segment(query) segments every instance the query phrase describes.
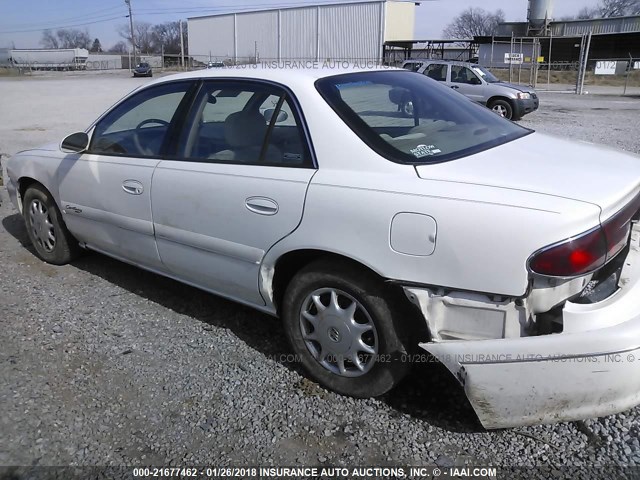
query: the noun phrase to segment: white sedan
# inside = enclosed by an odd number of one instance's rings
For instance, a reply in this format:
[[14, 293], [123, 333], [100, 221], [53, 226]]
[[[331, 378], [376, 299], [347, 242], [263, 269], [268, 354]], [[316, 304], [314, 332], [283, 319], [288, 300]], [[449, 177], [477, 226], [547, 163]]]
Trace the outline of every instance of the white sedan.
[[[615, 413], [640, 403], [640, 157], [631, 154], [539, 134], [501, 118], [425, 76], [402, 70], [291, 70], [248, 68], [206, 70], [162, 78], [131, 93], [84, 131], [69, 136], [61, 143], [23, 152], [9, 159], [7, 186], [12, 201], [24, 217], [30, 238], [40, 258], [55, 265], [71, 262], [82, 249], [94, 250], [281, 317], [292, 348], [312, 378], [338, 393], [360, 397], [383, 395], [401, 381], [414, 361], [433, 355], [457, 377], [484, 426], [492, 428], [569, 420]], [[400, 94], [412, 100], [412, 116], [401, 113], [393, 99]]]

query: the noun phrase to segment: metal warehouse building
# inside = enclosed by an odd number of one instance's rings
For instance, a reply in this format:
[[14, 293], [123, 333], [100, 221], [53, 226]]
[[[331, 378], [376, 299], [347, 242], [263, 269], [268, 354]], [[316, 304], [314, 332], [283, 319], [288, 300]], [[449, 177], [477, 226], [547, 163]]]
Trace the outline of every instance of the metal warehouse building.
[[302, 60], [325, 61], [363, 60], [382, 61], [385, 42], [413, 39], [416, 3], [398, 0], [378, 0], [336, 4], [328, 4], [206, 16], [188, 19], [188, 36], [190, 56], [201, 61], [212, 59], [237, 62]]

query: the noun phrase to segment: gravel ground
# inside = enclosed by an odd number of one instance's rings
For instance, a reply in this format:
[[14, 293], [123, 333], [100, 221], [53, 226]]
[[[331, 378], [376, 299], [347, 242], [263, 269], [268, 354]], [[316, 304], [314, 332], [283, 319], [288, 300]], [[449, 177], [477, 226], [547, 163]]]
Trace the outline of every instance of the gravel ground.
[[[1, 190], [0, 220], [0, 465], [210, 465], [223, 464], [324, 465], [401, 464], [413, 465], [580, 466], [597, 465], [640, 466], [640, 408], [596, 420], [487, 432], [480, 427], [460, 387], [439, 364], [419, 364], [408, 380], [382, 399], [356, 400], [328, 392], [306, 379], [296, 364], [288, 361], [283, 329], [276, 319], [97, 254], [89, 254], [70, 265], [58, 268], [39, 261], [28, 241], [22, 220], [9, 203], [5, 189]], [[5, 156], [81, 129], [120, 96], [146, 80], [128, 78], [123, 74], [99, 75], [79, 74], [22, 79], [0, 79], [3, 118], [0, 128], [0, 150]], [[522, 125], [572, 138], [599, 142], [640, 153], [640, 100], [632, 98], [586, 97], [543, 93], [541, 110], [524, 118]]]

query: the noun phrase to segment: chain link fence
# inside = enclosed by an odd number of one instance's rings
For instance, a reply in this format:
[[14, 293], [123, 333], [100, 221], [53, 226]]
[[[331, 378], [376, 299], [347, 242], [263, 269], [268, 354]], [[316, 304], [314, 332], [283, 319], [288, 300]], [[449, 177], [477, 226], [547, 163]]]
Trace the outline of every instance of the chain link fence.
[[580, 37], [533, 37], [513, 38], [509, 41], [495, 40], [490, 43], [479, 45], [479, 63], [489, 68], [499, 79], [513, 83], [531, 85], [539, 90], [562, 91], [571, 91], [578, 93], [640, 94], [640, 59], [630, 55], [625, 58], [594, 58], [590, 53], [591, 35], [587, 34]]

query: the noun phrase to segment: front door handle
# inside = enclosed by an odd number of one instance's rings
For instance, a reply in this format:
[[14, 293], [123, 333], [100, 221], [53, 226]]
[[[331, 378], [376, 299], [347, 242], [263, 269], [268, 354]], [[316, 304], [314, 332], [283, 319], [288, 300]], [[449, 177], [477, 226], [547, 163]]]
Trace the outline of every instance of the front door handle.
[[279, 211], [279, 207], [276, 201], [266, 197], [250, 197], [245, 200], [245, 205], [248, 210], [254, 213], [262, 215], [274, 215]]
[[451, 86], [452, 89], [459, 89], [459, 86], [453, 85], [455, 86]]
[[144, 192], [144, 188], [141, 182], [134, 180], [130, 179], [123, 182], [122, 187], [125, 192], [129, 194], [136, 195], [140, 195]]

